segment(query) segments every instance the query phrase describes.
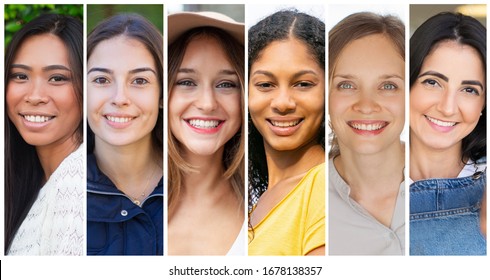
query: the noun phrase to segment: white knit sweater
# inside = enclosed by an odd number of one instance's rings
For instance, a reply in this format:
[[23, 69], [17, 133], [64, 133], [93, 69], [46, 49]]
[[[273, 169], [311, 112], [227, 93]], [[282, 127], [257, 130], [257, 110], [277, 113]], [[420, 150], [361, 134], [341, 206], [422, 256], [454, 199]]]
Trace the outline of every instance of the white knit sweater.
[[83, 255], [85, 242], [84, 225], [84, 218], [85, 184], [83, 181], [85, 167], [83, 157], [83, 144], [78, 149], [65, 158], [40, 191], [38, 196], [16, 234], [9, 250], [8, 255]]

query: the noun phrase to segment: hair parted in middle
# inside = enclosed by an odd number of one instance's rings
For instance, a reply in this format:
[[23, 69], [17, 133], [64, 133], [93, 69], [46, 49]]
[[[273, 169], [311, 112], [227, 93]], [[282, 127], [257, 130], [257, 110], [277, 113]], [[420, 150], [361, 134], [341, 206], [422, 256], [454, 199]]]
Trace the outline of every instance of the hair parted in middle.
[[[153, 57], [156, 67], [160, 90], [160, 98], [163, 103], [163, 39], [162, 35], [153, 24], [143, 17], [137, 14], [128, 13], [124, 13], [113, 16], [98, 24], [90, 33], [87, 40], [87, 59], [89, 59], [95, 48], [101, 42], [119, 36], [124, 36], [138, 41], [143, 44]], [[152, 132], [152, 140], [154, 149], [163, 154], [163, 107], [160, 107], [156, 124]], [[87, 149], [90, 154], [93, 150], [95, 145], [94, 140], [94, 134], [88, 125], [87, 129], [88, 133], [87, 138]]]
[[[321, 69], [325, 70], [325, 26], [324, 22], [313, 16], [292, 9], [290, 10], [281, 10], [263, 19], [249, 29], [248, 34], [248, 53], [249, 59], [248, 64], [249, 74], [251, 68], [255, 61], [259, 59], [265, 48], [275, 41], [280, 41], [292, 38], [299, 40], [306, 46], [310, 54], [318, 64]], [[267, 188], [268, 182], [268, 172], [263, 140], [262, 136], [254, 125], [249, 113], [248, 118], [249, 133], [248, 131], [249, 141], [248, 161], [249, 169], [249, 199], [248, 204], [249, 212], [258, 199]], [[325, 119], [319, 129], [316, 141], [323, 147], [325, 147]]]
[[[404, 24], [398, 17], [391, 15], [381, 15], [371, 12], [360, 12], [349, 15], [334, 26], [329, 32], [329, 81], [332, 78], [337, 61], [343, 49], [351, 42], [370, 35], [381, 34], [385, 35], [393, 44], [399, 55], [405, 60], [405, 28]], [[329, 158], [333, 158], [340, 154], [339, 148], [335, 134], [333, 131], [330, 136], [331, 142], [329, 154]]]

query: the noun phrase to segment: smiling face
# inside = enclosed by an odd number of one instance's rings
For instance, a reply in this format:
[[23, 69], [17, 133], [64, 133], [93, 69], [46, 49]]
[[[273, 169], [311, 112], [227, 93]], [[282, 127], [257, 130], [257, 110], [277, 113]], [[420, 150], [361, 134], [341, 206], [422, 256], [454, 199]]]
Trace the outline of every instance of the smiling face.
[[29, 37], [22, 43], [16, 54], [9, 72], [9, 78], [7, 82], [6, 97], [8, 116], [26, 142], [37, 147], [46, 146], [67, 145], [71, 146], [76, 143], [76, 131], [81, 119], [81, 109], [77, 100], [74, 88], [72, 73], [69, 63], [69, 53], [61, 39], [53, 34], [43, 34]]
[[151, 54], [142, 43], [134, 39], [122, 35], [100, 42], [95, 48], [88, 61], [87, 90], [88, 94], [87, 105], [89, 125], [95, 135], [96, 143], [101, 141], [114, 146], [122, 146], [136, 144], [142, 141], [151, 142], [151, 133], [155, 126], [158, 116], [160, 101], [160, 82], [157, 76], [157, 71], [155, 63]]
[[296, 39], [289, 39], [284, 41], [276, 41], [271, 43], [264, 49], [259, 57], [253, 64], [250, 70], [249, 89], [249, 110], [253, 123], [263, 137], [266, 148], [270, 148], [280, 151], [292, 151], [315, 141], [323, 121], [324, 113], [325, 83], [323, 70], [308, 50], [304, 43]]
[[200, 36], [193, 39], [188, 45], [174, 83], [171, 88], [169, 100], [169, 126], [172, 134], [180, 143], [185, 153], [205, 156], [214, 154], [218, 152], [223, 152], [224, 146], [240, 129], [242, 122], [241, 95], [241, 84], [237, 74], [222, 48], [215, 39], [204, 36]]
[[380, 34], [376, 34], [363, 37], [353, 41], [344, 47], [337, 59], [330, 83], [329, 106], [330, 118], [333, 129], [338, 140], [341, 151], [347, 149], [360, 154], [370, 154], [380, 152], [395, 144], [400, 142], [400, 134], [404, 125], [404, 60], [395, 48], [393, 43], [385, 36]]
[[480, 117], [480, 113], [483, 109], [485, 101], [485, 79], [484, 66], [478, 53], [475, 49], [467, 45], [462, 45], [454, 41], [443, 41], [434, 46], [433, 50], [428, 54], [423, 63], [418, 77], [411, 87], [410, 96], [410, 117], [411, 141], [415, 141], [433, 149], [444, 150], [455, 146], [460, 151], [463, 138], [473, 131]]

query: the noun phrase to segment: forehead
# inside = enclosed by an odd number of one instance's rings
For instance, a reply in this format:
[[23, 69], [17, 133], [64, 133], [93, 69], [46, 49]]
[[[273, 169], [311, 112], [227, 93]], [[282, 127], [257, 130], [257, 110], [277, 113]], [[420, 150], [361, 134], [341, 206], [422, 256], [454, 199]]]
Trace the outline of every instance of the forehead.
[[[404, 61], [403, 57], [399, 52], [392, 40], [383, 34], [373, 34], [354, 40], [345, 46], [340, 53], [334, 66], [334, 72], [336, 73], [340, 72], [344, 74], [343, 72], [353, 72], [364, 69], [373, 74], [375, 70], [388, 71], [403, 71], [404, 67]], [[374, 68], [375, 65], [378, 68]]]
[[281, 69], [285, 70], [292, 67], [297, 69], [306, 68], [323, 68], [324, 65], [320, 65], [315, 56], [310, 49], [307, 44], [302, 41], [295, 38], [289, 38], [284, 40], [277, 40], [270, 43], [262, 50], [252, 66], [252, 68], [261, 67], [267, 67]]
[[14, 63], [30, 65], [30, 66], [58, 64], [64, 65], [68, 65], [68, 58], [69, 56], [68, 51], [63, 41], [58, 36], [48, 33], [30, 36], [21, 43], [19, 48], [15, 55]]
[[89, 65], [96, 65], [99, 67], [105, 67], [113, 69], [120, 69], [139, 67], [151, 65], [151, 66], [155, 67], [155, 62], [153, 56], [145, 45], [136, 39], [122, 35], [121, 35], [99, 42], [90, 55], [88, 62]]
[[425, 58], [421, 68], [421, 72], [429, 70], [437, 71], [446, 75], [450, 78], [452, 74], [454, 78], [463, 80], [480, 79], [484, 79], [485, 66], [483, 62], [480, 54], [476, 49], [471, 46], [453, 41], [443, 41], [436, 44]]

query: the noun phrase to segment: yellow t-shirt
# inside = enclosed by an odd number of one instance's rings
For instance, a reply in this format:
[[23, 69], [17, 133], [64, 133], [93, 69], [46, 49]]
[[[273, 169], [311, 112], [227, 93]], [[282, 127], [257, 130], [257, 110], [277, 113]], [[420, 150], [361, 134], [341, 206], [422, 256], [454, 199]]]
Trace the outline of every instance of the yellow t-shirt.
[[325, 245], [325, 163], [312, 167], [301, 180], [282, 201], [277, 204], [253, 229], [249, 229], [249, 255], [305, 255], [312, 250], [318, 247]]

